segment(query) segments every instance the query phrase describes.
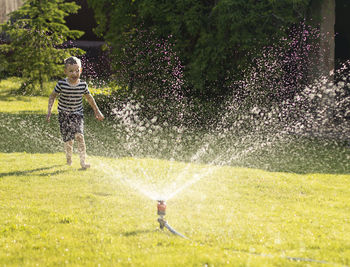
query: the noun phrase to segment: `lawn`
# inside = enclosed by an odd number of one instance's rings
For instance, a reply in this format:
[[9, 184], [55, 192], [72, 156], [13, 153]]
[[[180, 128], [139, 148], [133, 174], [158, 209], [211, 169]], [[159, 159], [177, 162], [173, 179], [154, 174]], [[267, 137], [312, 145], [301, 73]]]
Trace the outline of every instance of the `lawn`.
[[[90, 113], [86, 117], [87, 144], [92, 168], [85, 171], [80, 170], [78, 158], [75, 154], [73, 166], [66, 166], [57, 124], [54, 117], [49, 125], [45, 120], [47, 97], [11, 96], [8, 84], [0, 83], [0, 208], [0, 265], [5, 266], [222, 266], [325, 266], [350, 266], [350, 172], [349, 167], [350, 151], [346, 144], [314, 142], [307, 140], [298, 147], [299, 154], [308, 155], [310, 162], [300, 162], [300, 157], [288, 158], [287, 154], [271, 155], [270, 162], [277, 158], [281, 168], [257, 168], [241, 166], [217, 166], [163, 158], [141, 157], [132, 157], [123, 151], [117, 135], [113, 132], [113, 122], [108, 119], [101, 123], [96, 123]], [[157, 191], [168, 195], [182, 187], [167, 203], [167, 222], [189, 239], [185, 239], [159, 229], [156, 211]], [[283, 162], [281, 155], [286, 158], [287, 164]]]

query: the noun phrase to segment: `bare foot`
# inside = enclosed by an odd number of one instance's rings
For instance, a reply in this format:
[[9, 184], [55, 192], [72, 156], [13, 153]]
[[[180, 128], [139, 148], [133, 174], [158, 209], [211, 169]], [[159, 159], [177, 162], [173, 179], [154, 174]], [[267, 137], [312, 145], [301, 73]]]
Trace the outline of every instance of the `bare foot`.
[[87, 163], [81, 163], [81, 166], [83, 170], [85, 170], [91, 167], [91, 165]]

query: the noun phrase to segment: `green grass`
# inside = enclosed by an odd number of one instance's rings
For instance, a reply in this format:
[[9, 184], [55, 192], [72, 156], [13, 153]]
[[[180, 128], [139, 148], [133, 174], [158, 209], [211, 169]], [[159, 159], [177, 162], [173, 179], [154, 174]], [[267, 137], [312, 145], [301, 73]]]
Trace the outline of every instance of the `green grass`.
[[[45, 266], [68, 265], [95, 266], [131, 265], [138, 266], [180, 266], [224, 265], [228, 263], [238, 265], [296, 265], [289, 257], [319, 260], [340, 264], [350, 264], [350, 225], [349, 221], [350, 205], [349, 175], [310, 174], [306, 175], [275, 173], [252, 169], [227, 167], [217, 167], [213, 173], [180, 193], [168, 202], [168, 221], [176, 229], [191, 240], [186, 240], [158, 230], [156, 219], [156, 203], [124, 184], [121, 178], [109, 171], [124, 165], [129, 167], [128, 172], [133, 183], [138, 181], [138, 159], [107, 159], [96, 157], [90, 158], [95, 167], [87, 171], [80, 171], [77, 157], [72, 167], [65, 166], [63, 153], [46, 154], [0, 153], [0, 198], [1, 245], [0, 262], [5, 265], [30, 266], [37, 264]], [[171, 163], [166, 161], [157, 161], [162, 169]], [[144, 158], [143, 163], [154, 164], [154, 160]], [[108, 165], [107, 171], [100, 168]], [[180, 169], [184, 163], [178, 163]]]
[[[137, 158], [123, 156], [117, 136], [106, 136], [111, 129], [109, 120], [98, 124], [88, 115], [86, 121], [88, 149], [93, 168], [83, 172], [79, 169], [78, 158], [75, 154], [73, 166], [66, 166], [57, 124], [54, 120], [49, 125], [45, 121], [47, 99], [39, 97], [18, 97], [10, 95], [0, 82], [0, 104], [1, 108], [0, 151], [0, 266], [216, 266], [341, 266], [350, 264], [350, 175], [348, 163], [349, 149], [341, 145], [304, 140], [295, 151], [307, 156], [311, 163], [300, 162], [297, 156], [289, 158], [287, 154], [272, 155], [275, 159], [284, 156], [288, 164], [279, 158], [279, 164], [286, 164], [279, 169], [277, 165], [272, 168], [277, 171], [268, 171], [269, 168], [252, 168], [229, 166], [213, 166], [145, 157]], [[156, 202], [138, 191], [142, 188], [161, 189], [175, 185], [176, 189], [197, 174], [204, 177], [180, 192], [167, 202], [167, 219], [170, 225], [190, 239], [186, 240], [173, 235], [169, 232], [159, 230], [156, 212]], [[117, 155], [108, 157], [100, 151], [107, 148]], [[317, 172], [316, 166], [326, 165]]]
[[20, 88], [21, 84], [21, 80], [18, 78], [8, 78], [8, 79], [0, 81], [0, 113], [8, 113], [13, 114], [24, 113], [31, 112], [29, 113], [37, 112], [35, 113], [42, 112], [47, 112], [47, 97], [35, 97], [16, 95], [15, 92]]

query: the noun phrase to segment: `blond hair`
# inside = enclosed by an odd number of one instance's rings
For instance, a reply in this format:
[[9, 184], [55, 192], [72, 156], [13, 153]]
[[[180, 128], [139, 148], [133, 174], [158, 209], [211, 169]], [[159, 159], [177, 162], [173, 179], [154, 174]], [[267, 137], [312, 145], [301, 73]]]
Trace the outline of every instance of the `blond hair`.
[[80, 68], [82, 67], [81, 60], [78, 58], [74, 56], [72, 56], [67, 58], [64, 60], [64, 64], [66, 68], [68, 64], [69, 65], [72, 65], [77, 64], [79, 67]]

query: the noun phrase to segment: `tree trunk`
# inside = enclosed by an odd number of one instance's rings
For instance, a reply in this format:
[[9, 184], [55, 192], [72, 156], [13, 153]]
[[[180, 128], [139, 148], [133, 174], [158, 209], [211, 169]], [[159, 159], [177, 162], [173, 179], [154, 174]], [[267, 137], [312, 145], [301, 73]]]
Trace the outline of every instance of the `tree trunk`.
[[8, 14], [13, 11], [17, 10], [23, 3], [23, 0], [0, 0], [0, 23], [4, 23], [8, 18]]
[[312, 0], [310, 8], [311, 14], [311, 18], [317, 22], [320, 33], [320, 37], [318, 45], [319, 48], [315, 55], [313, 55], [313, 61], [315, 68], [309, 70], [310, 78], [312, 80], [320, 76], [329, 77], [330, 73], [334, 71], [335, 47], [335, 39], [334, 41], [335, 31], [334, 29], [335, 25], [335, 0]]
[[321, 34], [325, 38], [321, 38], [320, 45], [320, 56], [323, 63], [323, 67], [322, 74], [327, 75], [332, 71], [334, 71], [334, 67], [335, 45], [335, 38], [334, 40], [335, 33], [334, 29], [335, 23], [335, 0], [324, 0], [321, 9], [321, 15], [322, 19], [320, 29]]
[[334, 123], [333, 113], [335, 106], [335, 94], [330, 85], [334, 78], [333, 74], [335, 66], [335, 38], [334, 40], [335, 32], [335, 0], [312, 0], [311, 5], [311, 18], [315, 21], [320, 33], [320, 37], [317, 44], [317, 50], [311, 57], [311, 66], [309, 66], [309, 80], [312, 84], [316, 80], [319, 91], [322, 95], [315, 113], [316, 118], [313, 123], [315, 124], [314, 128], [315, 134], [322, 136], [329, 136], [334, 134], [333, 121]]

